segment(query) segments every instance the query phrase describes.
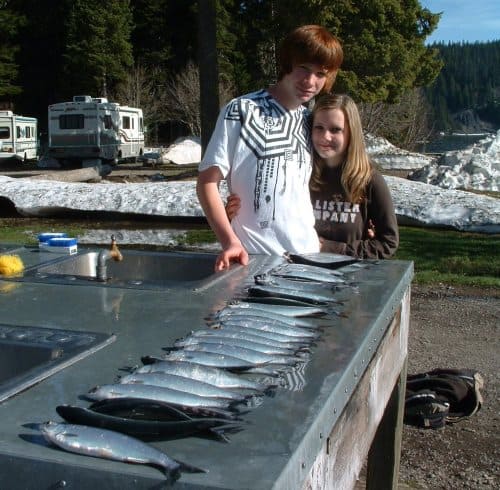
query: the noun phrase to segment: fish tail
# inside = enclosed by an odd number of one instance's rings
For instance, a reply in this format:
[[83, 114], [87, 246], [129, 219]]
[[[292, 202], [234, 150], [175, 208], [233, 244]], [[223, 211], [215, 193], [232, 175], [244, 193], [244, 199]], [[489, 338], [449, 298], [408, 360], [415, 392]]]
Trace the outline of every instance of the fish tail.
[[247, 398], [244, 398], [240, 400], [235, 400], [230, 402], [228, 407], [230, 411], [237, 412], [241, 411], [240, 410], [240, 407], [246, 407], [247, 405]]
[[127, 373], [131, 373], [138, 369], [139, 367], [139, 365], [136, 365], [132, 366], [124, 366], [118, 370], [123, 371]]
[[162, 347], [162, 350], [168, 353], [179, 350], [182, 350], [183, 347], [176, 346], [174, 345], [175, 346], [170, 346]]
[[330, 313], [338, 317], [344, 318], [348, 318], [348, 314], [344, 312], [342, 312], [332, 308], [330, 311]]
[[224, 431], [220, 431], [216, 429], [212, 428], [208, 430], [208, 435], [210, 436], [209, 438], [222, 443], [229, 443], [230, 441], [228, 437], [224, 434]]
[[208, 470], [197, 467], [183, 462], [178, 460], [173, 460], [179, 465], [178, 469], [179, 473], [179, 477], [181, 472], [190, 473], [208, 473]]
[[274, 397], [276, 394], [278, 387], [278, 385], [277, 384], [273, 384], [266, 387], [263, 393], [267, 396], [270, 397]]
[[161, 361], [165, 360], [154, 356], [145, 355], [147, 356], [141, 356], [141, 362], [145, 365], [153, 364], [160, 361]]
[[169, 484], [172, 484], [176, 482], [181, 476], [181, 469], [180, 465], [176, 465], [174, 469], [170, 466], [165, 466], [164, 469], [165, 475]]

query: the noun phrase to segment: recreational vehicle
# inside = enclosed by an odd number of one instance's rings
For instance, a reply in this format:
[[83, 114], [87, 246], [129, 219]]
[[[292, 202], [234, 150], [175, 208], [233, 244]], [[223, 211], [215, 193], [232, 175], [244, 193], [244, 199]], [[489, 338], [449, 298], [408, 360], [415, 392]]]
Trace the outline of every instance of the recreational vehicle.
[[0, 159], [16, 159], [25, 161], [37, 158], [38, 147], [37, 128], [37, 119], [14, 114], [11, 110], [0, 111]]
[[93, 98], [86, 95], [73, 97], [73, 101], [53, 104], [48, 107], [48, 155], [63, 163], [67, 161], [81, 161], [98, 159], [105, 163], [113, 163], [130, 158], [134, 159], [144, 153], [144, 131], [142, 110], [110, 102], [105, 98]]

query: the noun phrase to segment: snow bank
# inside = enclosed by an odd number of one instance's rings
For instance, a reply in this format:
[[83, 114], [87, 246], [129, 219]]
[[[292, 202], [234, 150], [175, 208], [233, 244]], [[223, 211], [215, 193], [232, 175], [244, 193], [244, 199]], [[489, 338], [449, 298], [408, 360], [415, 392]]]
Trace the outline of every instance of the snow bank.
[[[399, 221], [419, 224], [423, 226], [447, 226], [460, 230], [500, 233], [500, 199], [458, 190], [458, 187], [498, 190], [500, 169], [500, 130], [495, 137], [487, 138], [465, 150], [447, 153], [439, 165], [426, 163], [421, 170], [413, 173], [413, 180], [390, 177], [385, 177], [391, 190]], [[0, 175], [0, 196], [9, 199], [20, 213], [27, 216], [51, 216], [70, 210], [110, 212], [163, 217], [203, 217], [203, 212], [197, 199], [194, 182], [108, 183], [67, 183], [43, 180], [17, 179]], [[368, 135], [367, 142], [370, 154], [383, 169], [405, 169], [431, 161], [430, 157], [400, 150], [381, 138], [374, 138]], [[182, 138], [160, 157], [180, 164], [198, 162], [201, 153], [199, 142], [196, 138]], [[223, 184], [221, 188], [223, 196], [227, 196], [227, 189]]]
[[500, 130], [494, 135], [490, 136], [463, 150], [446, 152], [437, 162], [426, 165], [422, 168], [411, 173], [408, 178], [412, 180], [423, 182], [449, 189], [463, 189], [500, 191]]
[[383, 138], [367, 134], [365, 140], [367, 151], [374, 162], [383, 169], [388, 170], [414, 170], [433, 163], [436, 157], [427, 156], [422, 154], [411, 152], [398, 148]]
[[[27, 216], [50, 216], [67, 210], [102, 211], [141, 215], [179, 217], [203, 217], [203, 212], [197, 199], [194, 181], [178, 182], [132, 183], [127, 184], [107, 183], [92, 184], [82, 183], [64, 183], [52, 181], [35, 181], [0, 176], [0, 195], [12, 201], [19, 212]], [[386, 177], [394, 200], [397, 215], [400, 219], [427, 226], [449, 226], [459, 230], [480, 231], [491, 233], [500, 233], [500, 200], [463, 191], [443, 189], [432, 185], [394, 177]], [[222, 192], [223, 196], [227, 196], [227, 189], [223, 185]]]

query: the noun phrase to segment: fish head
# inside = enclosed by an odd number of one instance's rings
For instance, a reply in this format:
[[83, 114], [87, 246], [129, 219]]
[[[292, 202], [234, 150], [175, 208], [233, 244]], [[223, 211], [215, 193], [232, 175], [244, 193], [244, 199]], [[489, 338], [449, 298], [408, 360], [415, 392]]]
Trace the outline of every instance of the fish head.
[[53, 443], [61, 437], [68, 437], [72, 435], [68, 431], [68, 424], [63, 424], [51, 421], [48, 421], [40, 425], [40, 430], [45, 439], [49, 442]]

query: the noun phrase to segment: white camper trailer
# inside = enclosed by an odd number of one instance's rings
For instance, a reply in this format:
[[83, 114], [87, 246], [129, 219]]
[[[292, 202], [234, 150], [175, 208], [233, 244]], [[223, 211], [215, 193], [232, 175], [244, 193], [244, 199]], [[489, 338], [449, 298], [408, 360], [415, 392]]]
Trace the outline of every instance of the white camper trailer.
[[62, 162], [66, 161], [77, 160], [81, 161], [98, 159], [104, 162], [112, 163], [140, 156], [144, 153], [144, 130], [142, 110], [110, 102], [105, 98], [93, 98], [89, 96], [74, 96], [73, 101], [53, 104], [48, 107], [48, 155]]
[[14, 114], [12, 111], [0, 111], [0, 159], [16, 159], [25, 161], [37, 158], [38, 147], [37, 126], [37, 119]]

